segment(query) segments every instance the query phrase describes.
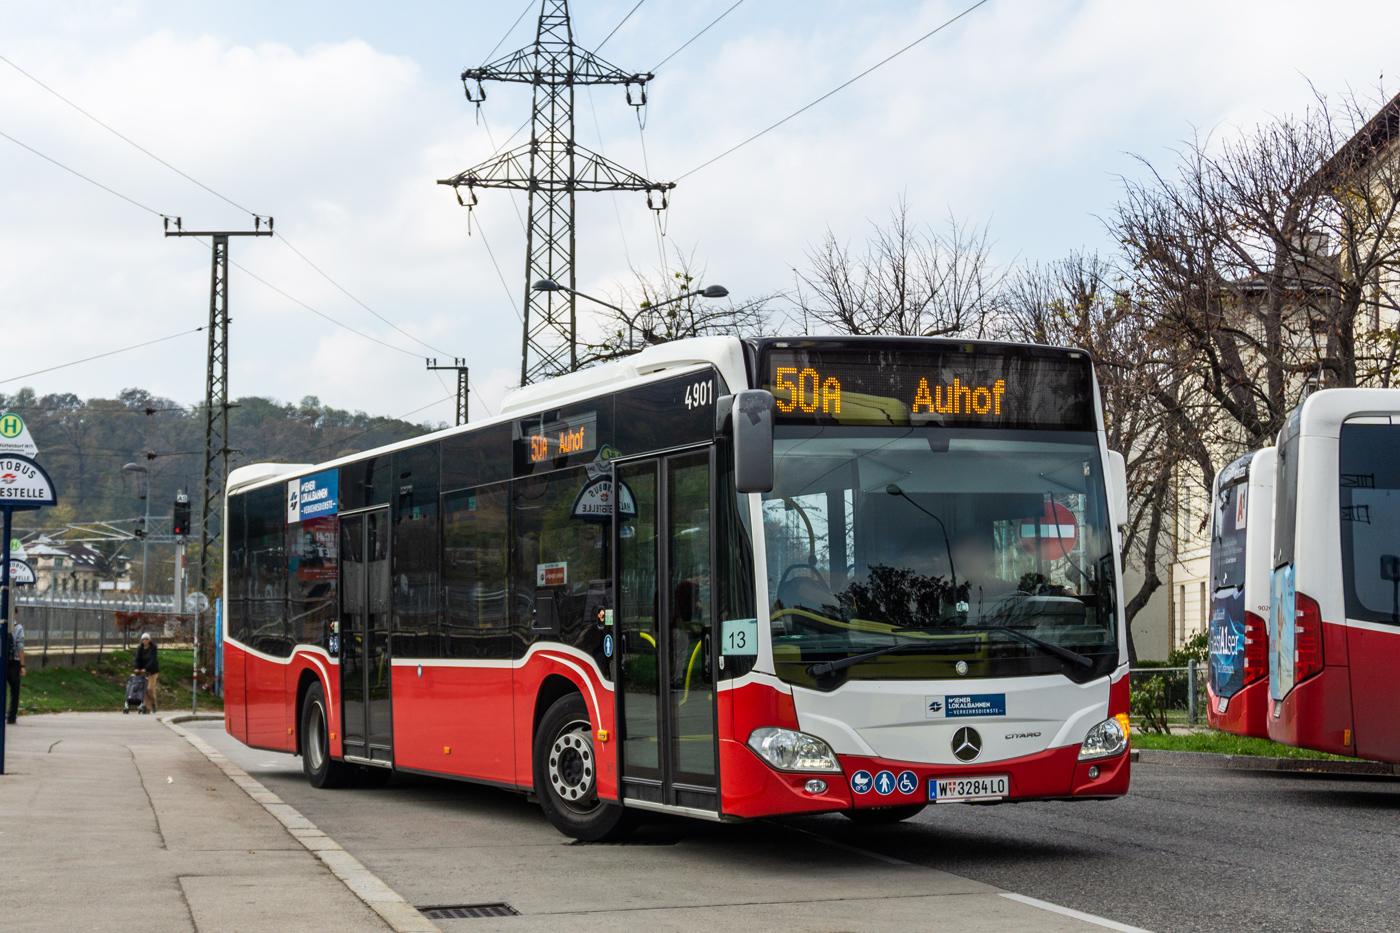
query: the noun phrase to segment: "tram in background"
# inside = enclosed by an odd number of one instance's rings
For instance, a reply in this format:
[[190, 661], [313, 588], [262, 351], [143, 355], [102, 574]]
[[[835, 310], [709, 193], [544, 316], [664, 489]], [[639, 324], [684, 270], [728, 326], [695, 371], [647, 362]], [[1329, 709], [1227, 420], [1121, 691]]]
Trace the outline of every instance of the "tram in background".
[[1284, 744], [1368, 759], [1400, 762], [1400, 543], [1400, 389], [1334, 389], [1314, 392], [1291, 414], [1277, 441], [1273, 561], [1269, 623], [1270, 691], [1269, 737]]
[[904, 819], [931, 803], [1110, 798], [1128, 790], [1128, 673], [1118, 527], [1127, 512], [1123, 457], [1108, 451], [1092, 362], [1083, 351], [970, 341], [880, 338], [693, 338], [512, 392], [497, 418], [316, 465], [255, 464], [230, 475], [226, 517], [226, 730], [249, 745], [299, 754], [313, 786], [384, 780], [394, 771], [448, 776], [533, 793], [560, 831], [587, 840], [619, 837], [644, 809], [721, 821], [833, 810], [873, 823]]
[[1265, 448], [1244, 455], [1218, 472], [1213, 496], [1208, 669], [1208, 721], [1212, 727], [1239, 735], [1267, 738], [1268, 676], [1269, 669], [1267, 632], [1271, 572], [1275, 449]]

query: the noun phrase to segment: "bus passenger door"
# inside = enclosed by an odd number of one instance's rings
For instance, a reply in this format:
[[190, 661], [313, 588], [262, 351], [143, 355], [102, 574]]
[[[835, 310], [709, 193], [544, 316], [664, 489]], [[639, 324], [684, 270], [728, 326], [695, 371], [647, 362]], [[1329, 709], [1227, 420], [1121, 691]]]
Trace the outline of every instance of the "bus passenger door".
[[341, 653], [342, 743], [345, 758], [387, 765], [392, 764], [391, 671], [388, 644], [391, 583], [389, 555], [390, 526], [387, 508], [374, 510], [341, 518]]
[[616, 523], [617, 547], [618, 716], [621, 792], [626, 798], [717, 812], [719, 808], [717, 769], [711, 599], [711, 459], [709, 449], [616, 466], [616, 475], [635, 501], [636, 515], [618, 514]]

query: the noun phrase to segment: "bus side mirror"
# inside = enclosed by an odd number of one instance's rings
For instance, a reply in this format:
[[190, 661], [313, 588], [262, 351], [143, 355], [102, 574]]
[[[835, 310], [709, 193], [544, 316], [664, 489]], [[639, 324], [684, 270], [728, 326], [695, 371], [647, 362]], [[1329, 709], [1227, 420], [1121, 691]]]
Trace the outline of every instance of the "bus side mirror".
[[1381, 578], [1388, 582], [1400, 582], [1400, 556], [1391, 554], [1382, 554], [1380, 557]]
[[1127, 524], [1129, 520], [1129, 500], [1125, 458], [1120, 452], [1109, 451], [1109, 478], [1108, 488], [1111, 519], [1114, 525], [1120, 527]]
[[773, 415], [775, 407], [773, 395], [765, 390], [742, 390], [734, 394], [731, 412], [734, 439], [736, 488], [739, 493], [769, 493], [774, 485], [773, 440]]

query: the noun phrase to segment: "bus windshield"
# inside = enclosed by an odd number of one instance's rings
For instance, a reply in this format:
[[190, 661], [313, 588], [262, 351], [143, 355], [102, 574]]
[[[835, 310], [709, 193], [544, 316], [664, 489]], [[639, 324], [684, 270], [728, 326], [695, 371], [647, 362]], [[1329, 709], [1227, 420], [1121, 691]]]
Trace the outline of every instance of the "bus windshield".
[[[1077, 681], [1103, 675], [1117, 663], [1114, 566], [1098, 444], [1092, 432], [901, 427], [790, 427], [775, 429], [775, 487], [762, 499], [774, 659], [778, 675], [791, 682], [828, 689], [843, 680], [1064, 673]], [[815, 665], [906, 643], [907, 647], [831, 672], [811, 670]], [[1088, 662], [1072, 663], [1052, 646], [1067, 648]]]

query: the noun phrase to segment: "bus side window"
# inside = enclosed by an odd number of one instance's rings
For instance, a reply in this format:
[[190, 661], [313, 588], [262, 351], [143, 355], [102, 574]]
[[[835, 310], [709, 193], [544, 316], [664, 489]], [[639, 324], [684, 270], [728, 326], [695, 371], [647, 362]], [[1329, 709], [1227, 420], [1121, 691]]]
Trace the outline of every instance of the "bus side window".
[[248, 569], [245, 537], [246, 527], [246, 493], [229, 496], [226, 514], [227, 529], [225, 533], [229, 566], [228, 570], [229, 588], [227, 604], [228, 608], [228, 633], [233, 639], [248, 645], [248, 614], [247, 595], [249, 591]]
[[515, 553], [516, 633], [528, 642], [543, 638], [560, 641], [596, 655], [602, 665], [602, 635], [595, 618], [586, 618], [591, 584], [608, 579], [607, 524], [575, 517], [573, 509], [576, 498], [590, 479], [584, 468], [570, 468], [515, 480], [513, 495], [512, 524]]
[[508, 504], [509, 482], [454, 492], [443, 497], [444, 526], [443, 530], [442, 583], [444, 604], [443, 651], [446, 657], [504, 660], [511, 657], [510, 612], [508, 562], [510, 531]]

